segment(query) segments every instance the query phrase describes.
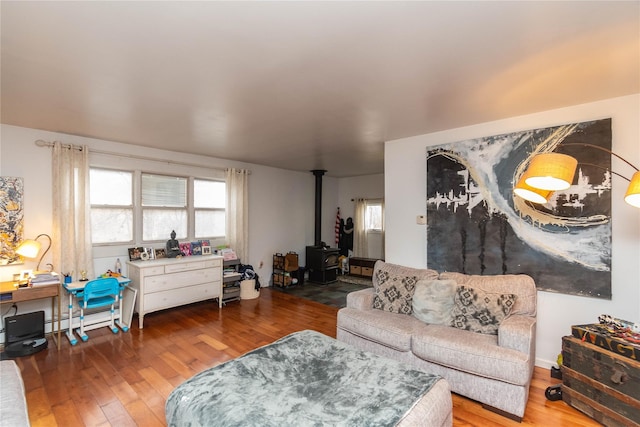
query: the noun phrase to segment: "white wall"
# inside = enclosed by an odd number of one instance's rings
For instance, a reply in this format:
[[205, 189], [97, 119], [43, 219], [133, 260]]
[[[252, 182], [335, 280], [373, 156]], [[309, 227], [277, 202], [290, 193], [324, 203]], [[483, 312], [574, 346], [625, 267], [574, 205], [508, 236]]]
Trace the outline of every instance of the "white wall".
[[[426, 227], [416, 224], [416, 215], [426, 214], [426, 151], [429, 146], [525, 130], [612, 117], [613, 151], [640, 167], [640, 94], [491, 122], [386, 142], [385, 147], [386, 256], [387, 261], [415, 267], [426, 267]], [[606, 313], [622, 319], [640, 322], [640, 210], [627, 204], [622, 200], [628, 182], [613, 176], [612, 211], [612, 300], [604, 300], [538, 291], [538, 320], [536, 350], [536, 365], [549, 368], [561, 350], [561, 336], [570, 335], [570, 326], [597, 322], [597, 316]], [[612, 157], [612, 169], [630, 177], [633, 171], [623, 163]]]
[[384, 199], [384, 174], [376, 174], [374, 175], [368, 175], [344, 178], [339, 179], [338, 204], [341, 210], [341, 217], [345, 219], [349, 217], [354, 217], [355, 209], [355, 203], [352, 199], [360, 198], [371, 199]]
[[[0, 175], [24, 178], [24, 238], [33, 237], [41, 233], [52, 234], [51, 149], [38, 147], [34, 143], [38, 139], [83, 145], [88, 145], [90, 149], [119, 153], [125, 156], [141, 156], [203, 165], [202, 169], [134, 159], [117, 158], [121, 167], [137, 167], [147, 171], [171, 172], [189, 174], [206, 175], [213, 168], [240, 167], [252, 170], [249, 180], [249, 259], [241, 261], [253, 265], [260, 277], [261, 285], [269, 285], [272, 268], [272, 255], [277, 252], [295, 251], [299, 253], [303, 264], [305, 247], [314, 243], [314, 202], [315, 178], [311, 173], [297, 172], [225, 160], [211, 157], [199, 156], [107, 141], [5, 125], [0, 125]], [[337, 179], [325, 177], [323, 184], [323, 240], [332, 242], [337, 200]], [[117, 256], [122, 260], [125, 274], [128, 255], [124, 246], [94, 249], [94, 272], [99, 274], [114, 266]], [[23, 265], [0, 267], [0, 281], [11, 280], [13, 274], [25, 269], [35, 269], [35, 262], [29, 260]], [[50, 304], [44, 300], [19, 304], [19, 313], [45, 309], [47, 322], [51, 319]], [[113, 157], [93, 153], [90, 157], [92, 165], [105, 165], [113, 161]], [[52, 262], [48, 255], [42, 263]], [[152, 246], [161, 247], [161, 243]]]

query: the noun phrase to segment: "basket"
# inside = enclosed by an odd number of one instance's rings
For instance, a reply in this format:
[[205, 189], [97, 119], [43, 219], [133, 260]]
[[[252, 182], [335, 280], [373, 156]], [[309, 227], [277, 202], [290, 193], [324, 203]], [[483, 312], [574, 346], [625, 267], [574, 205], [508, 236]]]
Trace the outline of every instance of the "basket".
[[249, 280], [244, 280], [240, 282], [240, 299], [245, 300], [258, 298], [260, 293], [259, 290], [256, 290], [255, 287], [256, 282], [254, 278]]

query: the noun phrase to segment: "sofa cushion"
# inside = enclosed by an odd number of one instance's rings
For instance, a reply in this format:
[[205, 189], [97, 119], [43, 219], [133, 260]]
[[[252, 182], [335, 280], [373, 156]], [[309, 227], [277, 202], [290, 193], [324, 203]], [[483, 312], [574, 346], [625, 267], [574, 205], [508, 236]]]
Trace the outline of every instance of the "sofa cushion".
[[433, 279], [437, 278], [438, 273], [432, 270], [424, 269], [418, 269], [377, 261], [374, 267], [373, 280], [374, 293], [373, 308], [393, 313], [399, 313], [408, 315], [412, 313], [412, 300], [417, 281], [423, 279]]
[[406, 352], [411, 351], [411, 347], [412, 335], [416, 327], [427, 326], [412, 316], [385, 312], [378, 310], [360, 310], [346, 307], [339, 310], [337, 316], [337, 324], [339, 328], [361, 337], [402, 352]]
[[457, 328], [485, 334], [490, 334], [497, 335], [500, 323], [508, 316], [512, 309], [517, 297], [512, 294], [493, 294], [468, 286], [457, 286], [454, 297], [453, 318], [451, 325]]
[[430, 325], [425, 328], [415, 330], [412, 341], [412, 352], [418, 357], [434, 363], [468, 373], [502, 381], [517, 385], [526, 385], [531, 378], [531, 369], [528, 355], [515, 350], [497, 346], [497, 335], [480, 334], [469, 331], [438, 325]]
[[466, 275], [461, 273], [451, 272], [442, 272], [439, 277], [442, 281], [449, 279], [454, 280], [460, 285], [467, 285], [491, 293], [507, 293], [517, 295], [517, 299], [511, 313], [532, 316], [536, 315], [536, 303], [537, 292], [535, 283], [531, 277], [523, 274], [515, 275], [489, 275], [485, 276], [477, 275]]
[[453, 318], [452, 313], [454, 302], [454, 296], [457, 286], [456, 282], [452, 280], [418, 280], [412, 301], [412, 306], [413, 316], [422, 321], [430, 324], [451, 325]]

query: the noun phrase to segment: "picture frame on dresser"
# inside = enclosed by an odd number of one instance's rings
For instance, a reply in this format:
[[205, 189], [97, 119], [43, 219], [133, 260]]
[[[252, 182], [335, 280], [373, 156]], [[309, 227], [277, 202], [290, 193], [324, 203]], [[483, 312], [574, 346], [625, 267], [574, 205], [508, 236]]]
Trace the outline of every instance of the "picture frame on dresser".
[[141, 259], [142, 257], [142, 253], [144, 252], [144, 248], [142, 247], [135, 247], [131, 248], [128, 248], [128, 253], [130, 262], [131, 261], [136, 261]]
[[202, 255], [202, 243], [199, 241], [193, 241], [195, 242], [191, 242], [191, 255], [195, 256], [200, 255]]

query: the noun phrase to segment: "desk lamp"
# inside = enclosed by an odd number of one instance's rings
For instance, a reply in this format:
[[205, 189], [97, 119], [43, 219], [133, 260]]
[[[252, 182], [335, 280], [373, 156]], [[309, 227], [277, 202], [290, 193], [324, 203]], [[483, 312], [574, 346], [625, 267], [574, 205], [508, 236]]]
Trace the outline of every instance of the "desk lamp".
[[[48, 246], [41, 256], [39, 260], [34, 274], [40, 274], [45, 272], [40, 271], [39, 268], [42, 260], [51, 247], [52, 243], [51, 237], [46, 234], [40, 234], [34, 240], [29, 239], [25, 240], [20, 244], [16, 250], [16, 253], [24, 257], [29, 258], [36, 258], [40, 250], [41, 244], [37, 241], [41, 237], [46, 237], [48, 240]], [[53, 267], [50, 263], [46, 265], [50, 265]]]

